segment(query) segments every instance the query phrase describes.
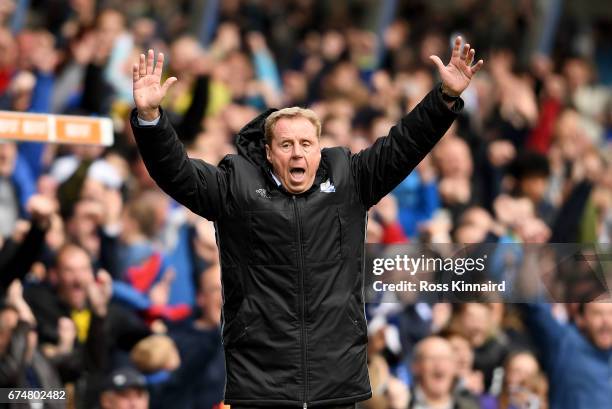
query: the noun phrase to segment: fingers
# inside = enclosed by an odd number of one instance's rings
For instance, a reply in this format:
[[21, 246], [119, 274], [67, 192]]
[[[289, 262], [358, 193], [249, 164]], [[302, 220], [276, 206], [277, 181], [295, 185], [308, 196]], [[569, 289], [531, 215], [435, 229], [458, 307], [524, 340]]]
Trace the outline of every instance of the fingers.
[[112, 278], [110, 274], [105, 270], [104, 269], [100, 269], [97, 274], [97, 279], [98, 283], [105, 285], [112, 284]]
[[162, 86], [162, 95], [165, 95], [170, 87], [177, 81], [177, 78], [175, 77], [171, 77], [167, 79], [166, 80]]
[[154, 61], [154, 51], [151, 49], [149, 49], [147, 55], [146, 74], [151, 74], [153, 73]]
[[162, 74], [164, 61], [164, 53], [158, 53], [157, 62], [154, 57], [154, 52], [152, 49], [148, 49], [147, 54], [140, 54], [139, 63], [133, 65], [132, 74], [133, 72], [133, 80], [134, 82], [138, 81], [141, 77], [148, 75], [154, 75], [160, 78]]
[[472, 67], [471, 68], [472, 75], [476, 74], [481, 68], [484, 63], [482, 59], [481, 59]]
[[435, 55], [432, 55], [428, 58], [437, 66], [438, 70], [442, 70], [445, 66], [439, 57]]
[[134, 82], [138, 81], [140, 77], [139, 70], [139, 64], [137, 63], [136, 62], [133, 66], [133, 82]]
[[470, 50], [470, 46], [467, 42], [464, 46], [462, 51], [460, 55], [460, 59], [466, 61]]
[[471, 49], [468, 54], [466, 60], [466, 65], [471, 66], [472, 63], [474, 59], [475, 53], [475, 49]]
[[146, 69], [145, 56], [144, 54], [140, 54], [139, 61], [139, 74], [141, 77], [146, 75]]
[[453, 56], [458, 55], [460, 59], [464, 61], [467, 66], [470, 67], [470, 71], [472, 75], [473, 75], [479, 71], [484, 63], [482, 59], [472, 66], [475, 56], [475, 49], [471, 48], [469, 43], [466, 43], [459, 54], [460, 37], [458, 36], [455, 42], [455, 45], [453, 49]]
[[459, 57], [462, 40], [461, 36], [457, 36], [455, 40], [454, 46], [452, 52], [452, 57]]
[[161, 78], [163, 68], [164, 58], [164, 54], [160, 52], [158, 55], [157, 59], [153, 73], [156, 76]]

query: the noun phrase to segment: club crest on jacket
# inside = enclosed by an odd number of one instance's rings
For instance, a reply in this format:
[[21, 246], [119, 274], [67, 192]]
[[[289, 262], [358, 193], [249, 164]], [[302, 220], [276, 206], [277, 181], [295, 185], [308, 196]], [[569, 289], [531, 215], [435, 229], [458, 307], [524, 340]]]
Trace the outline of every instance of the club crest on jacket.
[[336, 192], [335, 191], [335, 186], [331, 183], [332, 182], [328, 179], [320, 185], [320, 188], [321, 192], [328, 193]]

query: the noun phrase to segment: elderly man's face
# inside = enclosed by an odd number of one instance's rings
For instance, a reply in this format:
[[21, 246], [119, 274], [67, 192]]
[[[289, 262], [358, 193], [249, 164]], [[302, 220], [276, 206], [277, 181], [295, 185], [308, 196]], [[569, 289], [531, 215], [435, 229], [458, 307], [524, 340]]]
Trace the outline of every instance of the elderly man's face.
[[421, 342], [418, 348], [413, 367], [414, 373], [418, 380], [420, 386], [427, 396], [439, 399], [444, 397], [450, 394], [452, 390], [454, 381], [457, 374], [457, 360], [451, 345], [448, 341], [436, 337], [432, 337]]
[[319, 142], [315, 127], [307, 118], [298, 116], [293, 118], [285, 117], [279, 119], [274, 125], [272, 141], [266, 148], [267, 159], [272, 165], [274, 172], [288, 192], [298, 194], [306, 191], [313, 185], [315, 176], [321, 160], [321, 155]]

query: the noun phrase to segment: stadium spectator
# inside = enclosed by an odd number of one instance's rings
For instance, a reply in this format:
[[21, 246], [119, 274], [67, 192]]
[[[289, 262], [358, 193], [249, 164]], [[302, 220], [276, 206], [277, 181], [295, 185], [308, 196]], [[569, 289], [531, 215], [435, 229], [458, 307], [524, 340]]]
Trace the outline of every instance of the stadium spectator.
[[471, 394], [456, 393], [454, 387], [458, 372], [457, 364], [451, 344], [443, 338], [435, 336], [431, 336], [420, 341], [415, 348], [413, 367], [413, 372], [415, 379], [410, 409], [430, 409], [442, 407], [448, 407], [462, 409], [475, 409], [479, 407], [478, 401]]
[[112, 372], [107, 378], [100, 397], [100, 409], [148, 409], [150, 400], [145, 377], [133, 368], [127, 367], [122, 367]]
[[474, 369], [481, 371], [483, 375], [484, 387], [484, 391], [488, 391], [494, 381], [496, 369], [502, 366], [508, 352], [508, 341], [495, 318], [492, 304], [480, 303], [472, 303], [458, 304], [456, 310], [450, 324], [450, 328], [460, 334], [469, 341], [474, 353]]
[[612, 356], [612, 303], [605, 301], [600, 302], [580, 303], [574, 324], [562, 324], [552, 315], [550, 305], [546, 304], [523, 304], [524, 319], [543, 359], [543, 365], [550, 380], [550, 405], [555, 408], [588, 408], [605, 406], [612, 394], [612, 389], [604, 374], [609, 370], [609, 363]]
[[[35, 330], [36, 326], [36, 320], [30, 308], [23, 298], [23, 289], [20, 281], [16, 280], [9, 287], [7, 292], [6, 303], [0, 312], [0, 384], [4, 388], [43, 388], [47, 390], [54, 388], [61, 388], [62, 384], [56, 369], [51, 362], [44, 357], [39, 348], [38, 337]], [[65, 401], [60, 400], [45, 404], [45, 408], [57, 409], [66, 407]]]
[[24, 294], [37, 319], [38, 332], [43, 351], [57, 369], [63, 382], [76, 383], [85, 373], [89, 381], [77, 393], [77, 401], [91, 403], [95, 400], [99, 379], [107, 368], [111, 361], [109, 346], [118, 341], [125, 334], [138, 333], [139, 327], [129, 322], [129, 317], [117, 307], [110, 308], [112, 312], [109, 320], [109, 303], [112, 292], [112, 279], [108, 273], [100, 271], [95, 278], [89, 256], [85, 250], [75, 244], [67, 244], [58, 251], [55, 267], [51, 270], [46, 282], [27, 287]]
[[194, 319], [181, 324], [177, 324], [169, 326], [169, 334], [175, 341], [179, 350], [183, 364], [171, 376], [168, 382], [154, 394], [152, 407], [161, 409], [170, 406], [181, 409], [198, 408], [209, 408], [223, 400], [223, 395], [225, 376], [225, 363], [220, 336], [220, 326], [222, 297], [220, 275], [220, 269], [218, 265], [213, 265], [201, 273], [196, 301], [198, 308], [195, 312]]
[[485, 408], [491, 407], [504, 409], [534, 406], [541, 408], [548, 408], [548, 402], [547, 396], [548, 386], [546, 379], [542, 373], [538, 362], [536, 358], [532, 353], [524, 351], [520, 351], [510, 354], [504, 366], [504, 379], [502, 389], [496, 402], [488, 403], [483, 399], [481, 404]]
[[479, 398], [484, 392], [484, 378], [482, 372], [474, 369], [474, 352], [468, 340], [461, 335], [450, 331], [442, 331], [439, 335], [448, 340], [453, 348], [457, 361], [458, 379], [456, 385], [456, 389], [460, 391], [464, 390]]

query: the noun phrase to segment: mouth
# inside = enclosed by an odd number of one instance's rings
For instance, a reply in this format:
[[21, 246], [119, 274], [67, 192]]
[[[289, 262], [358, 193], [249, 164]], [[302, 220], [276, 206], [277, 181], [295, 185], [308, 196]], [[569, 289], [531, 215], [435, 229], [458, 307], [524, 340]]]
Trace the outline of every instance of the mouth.
[[301, 167], [293, 167], [289, 169], [289, 172], [293, 181], [299, 182], [303, 181], [303, 180], [305, 176], [305, 168]]
[[599, 336], [607, 337], [611, 337], [612, 339], [612, 328], [602, 328], [602, 329], [598, 331]]

